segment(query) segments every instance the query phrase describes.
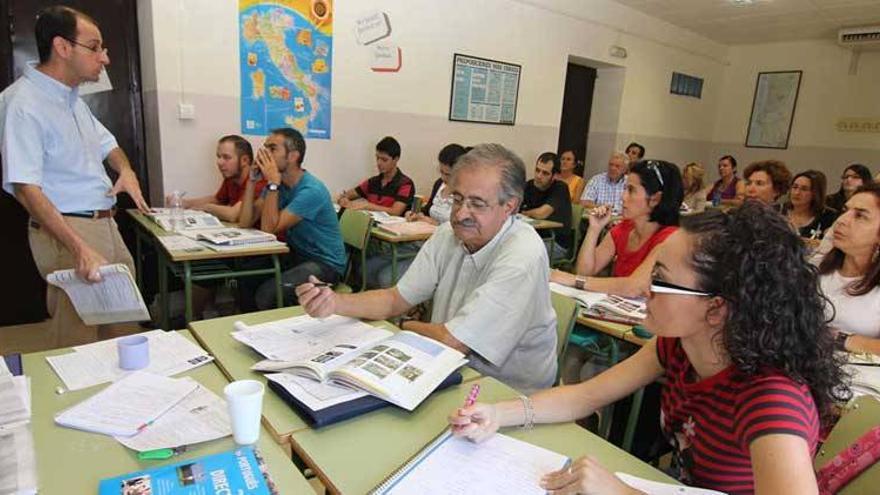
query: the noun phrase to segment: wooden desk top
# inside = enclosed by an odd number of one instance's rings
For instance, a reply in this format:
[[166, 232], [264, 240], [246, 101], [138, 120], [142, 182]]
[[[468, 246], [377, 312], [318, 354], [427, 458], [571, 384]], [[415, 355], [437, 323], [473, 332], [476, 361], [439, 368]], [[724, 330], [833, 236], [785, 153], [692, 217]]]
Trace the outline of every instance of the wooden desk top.
[[404, 243], [424, 241], [430, 238], [434, 234], [430, 233], [404, 235], [400, 235], [391, 233], [376, 226], [371, 228], [371, 238], [374, 238], [384, 242], [393, 243]]
[[[215, 251], [205, 246], [200, 251], [185, 251], [181, 250], [169, 251], [161, 242], [157, 242], [173, 262], [209, 260], [223, 259], [262, 255], [285, 254], [289, 252], [289, 248], [285, 245], [278, 245], [259, 247], [251, 247], [233, 251]], [[171, 235], [180, 235], [173, 232], [168, 232], [148, 217], [135, 209], [128, 209], [128, 213], [140, 227], [156, 238]], [[224, 224], [231, 227], [235, 225]]]
[[[412, 413], [396, 408], [371, 413], [352, 420], [317, 430], [305, 430], [294, 433], [292, 438], [293, 448], [315, 471], [325, 486], [333, 493], [366, 493], [418, 452], [447, 426], [447, 416], [454, 408], [460, 407], [472, 384], [466, 383], [435, 394], [427, 399]], [[575, 459], [587, 454], [594, 455], [608, 470], [627, 472], [647, 479], [676, 483], [672, 479], [654, 468], [573, 423], [540, 425], [529, 431], [513, 428], [504, 429], [503, 433], [569, 456]], [[515, 390], [490, 377], [484, 377], [479, 380], [481, 384], [480, 401], [489, 402], [515, 398], [519, 395]]]
[[[106, 385], [57, 395], [55, 388], [63, 384], [46, 361], [47, 356], [67, 353], [71, 349], [58, 349], [50, 351], [22, 355], [24, 373], [31, 378], [33, 415], [31, 425], [33, 432], [40, 494], [57, 495], [97, 493], [98, 481], [127, 473], [233, 449], [235, 445], [231, 436], [191, 447], [183, 454], [164, 461], [139, 461], [134, 451], [128, 449], [109, 436], [85, 432], [55, 425], [54, 420], [55, 414], [84, 400]], [[282, 448], [274, 442], [271, 435], [264, 429], [257, 446], [267, 463], [273, 480], [283, 493], [313, 493], [312, 488], [295, 467]], [[207, 364], [184, 374], [193, 378], [222, 397], [227, 380], [215, 365]], [[190, 332], [181, 331], [187, 338], [192, 339]]]

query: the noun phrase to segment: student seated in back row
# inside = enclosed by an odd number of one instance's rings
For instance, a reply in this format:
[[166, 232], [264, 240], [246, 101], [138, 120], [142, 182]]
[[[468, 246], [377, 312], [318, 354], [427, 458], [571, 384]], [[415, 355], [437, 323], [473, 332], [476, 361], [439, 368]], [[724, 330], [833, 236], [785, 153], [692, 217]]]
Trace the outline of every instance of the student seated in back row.
[[[731, 493], [784, 494], [818, 494], [812, 460], [823, 428], [830, 425], [836, 404], [850, 397], [842, 367], [842, 356], [833, 350], [833, 334], [826, 322], [816, 272], [804, 260], [804, 245], [780, 214], [755, 201], [729, 213], [713, 211], [685, 218], [682, 227], [658, 248], [644, 325], [656, 335], [634, 355], [591, 380], [540, 392], [532, 396], [494, 404], [478, 404], [453, 411], [449, 418], [454, 434], [476, 441], [487, 440], [499, 427], [574, 421], [616, 401], [657, 380], [662, 378], [660, 426], [673, 451], [672, 469], [685, 484]], [[591, 457], [583, 457], [562, 470], [544, 475], [540, 486], [554, 493], [637, 494]]]
[[[534, 178], [526, 183], [521, 213], [530, 218], [540, 220], [544, 219], [561, 223], [562, 227], [553, 230], [554, 243], [547, 245], [548, 255], [553, 259], [560, 259], [566, 257], [572, 242], [571, 230], [572, 214], [568, 188], [565, 182], [554, 179], [560, 171], [560, 161], [556, 154], [551, 152], [545, 152], [538, 157], [535, 167]], [[549, 231], [543, 229], [539, 234], [549, 236]]]
[[593, 208], [599, 206], [608, 206], [614, 214], [618, 214], [622, 206], [622, 200], [623, 192], [626, 186], [626, 176], [630, 163], [628, 156], [622, 153], [616, 152], [611, 155], [608, 163], [606, 172], [594, 175], [589, 181], [580, 198], [580, 204], [586, 208]]
[[[343, 191], [337, 199], [339, 206], [352, 209], [383, 212], [396, 216], [401, 216], [411, 207], [415, 191], [415, 187], [413, 181], [399, 170], [398, 164], [401, 154], [400, 144], [392, 137], [388, 136], [377, 142], [375, 155], [376, 163], [379, 174], [365, 180], [353, 189]], [[367, 201], [353, 201], [359, 198]]]
[[[284, 305], [295, 305], [292, 288], [307, 281], [309, 276], [315, 276], [329, 283], [337, 283], [345, 271], [347, 259], [338, 220], [329, 191], [319, 179], [302, 167], [307, 145], [299, 131], [288, 128], [273, 129], [257, 153], [255, 163], [267, 185], [261, 197], [255, 200], [253, 192], [255, 180], [249, 181], [245, 193], [240, 225], [248, 228], [259, 219], [261, 231], [277, 234], [285, 233], [287, 243], [291, 250], [289, 259], [285, 263], [286, 270], [282, 274]], [[245, 277], [241, 281], [243, 295], [253, 294], [257, 310], [275, 308], [276, 286], [274, 276], [264, 281], [254, 277]], [[248, 301], [242, 300], [243, 311], [252, 310]]]
[[[623, 196], [623, 221], [611, 228], [607, 235], [599, 242], [600, 235], [611, 220], [612, 214], [608, 207], [600, 207], [594, 210], [590, 217], [587, 233], [580, 250], [575, 268], [576, 275], [556, 270], [551, 273], [551, 281], [589, 291], [617, 294], [630, 297], [642, 296], [648, 287], [655, 248], [677, 229], [683, 193], [682, 181], [677, 165], [664, 161], [650, 160], [636, 163], [628, 175]], [[596, 277], [613, 261], [612, 277]]]
[[825, 257], [819, 266], [821, 287], [830, 304], [825, 311], [831, 319], [830, 325], [838, 331], [838, 346], [852, 352], [868, 352], [880, 355], [880, 184], [870, 183], [854, 191], [846, 203], [844, 212], [834, 225], [833, 248]]
[[337, 294], [328, 288], [306, 283], [296, 288], [298, 299], [309, 315], [320, 317], [336, 314], [373, 320], [383, 320], [404, 314], [415, 305], [433, 299], [431, 322], [405, 321], [401, 327], [437, 340], [466, 354], [472, 367], [483, 374], [495, 377], [522, 391], [533, 391], [551, 386], [556, 376], [556, 317], [550, 301], [547, 256], [541, 240], [532, 227], [514, 218], [522, 199], [525, 176], [524, 164], [516, 155], [498, 144], [481, 144], [457, 160], [451, 181], [452, 208], [450, 222], [441, 224], [419, 252], [410, 268], [395, 287], [352, 294]]
[[[216, 150], [216, 165], [224, 180], [215, 194], [198, 198], [184, 199], [183, 204], [184, 208], [198, 209], [210, 213], [224, 221], [231, 222], [238, 222], [241, 211], [243, 193], [247, 187], [253, 162], [253, 152], [250, 143], [242, 137], [237, 135], [228, 135], [221, 138], [218, 142]], [[253, 192], [258, 197], [267, 183], [261, 178], [255, 184]]]

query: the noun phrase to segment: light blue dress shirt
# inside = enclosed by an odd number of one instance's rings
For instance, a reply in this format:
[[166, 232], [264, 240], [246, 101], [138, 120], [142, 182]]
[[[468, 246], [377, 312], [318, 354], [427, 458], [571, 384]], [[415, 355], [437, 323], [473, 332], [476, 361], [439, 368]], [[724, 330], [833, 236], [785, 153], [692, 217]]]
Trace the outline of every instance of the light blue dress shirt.
[[47, 197], [60, 212], [65, 213], [110, 209], [117, 199], [105, 195], [113, 187], [102, 163], [108, 154], [118, 146], [114, 137], [96, 118], [78, 95], [78, 88], [71, 88], [39, 71], [29, 63], [23, 75], [0, 94], [0, 150], [3, 160], [3, 189], [12, 195], [14, 183], [32, 184], [40, 186]]

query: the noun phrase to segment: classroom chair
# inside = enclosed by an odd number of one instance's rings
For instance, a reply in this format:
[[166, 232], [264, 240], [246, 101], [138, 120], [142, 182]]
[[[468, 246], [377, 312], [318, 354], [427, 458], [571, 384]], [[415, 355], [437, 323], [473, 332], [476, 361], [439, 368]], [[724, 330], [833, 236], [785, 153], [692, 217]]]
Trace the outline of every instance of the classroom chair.
[[554, 383], [558, 384], [560, 381], [563, 364], [564, 355], [568, 345], [570, 335], [574, 326], [578, 309], [576, 300], [551, 291], [551, 300], [553, 308], [556, 314], [557, 322], [557, 375]]
[[360, 283], [360, 290], [365, 290], [367, 274], [366, 267], [366, 257], [372, 225], [372, 219], [367, 212], [355, 210], [346, 209], [339, 220], [341, 233], [348, 252], [348, 261], [342, 283], [337, 284], [336, 292], [352, 292], [351, 286], [347, 285], [354, 263], [355, 252], [359, 255]]
[[[880, 402], [876, 397], [866, 395], [854, 399], [832, 430], [826, 441], [817, 452], [814, 461], [814, 468], [817, 472], [826, 465], [839, 453], [852, 444], [870, 430], [880, 424]], [[851, 495], [873, 493], [877, 493], [877, 489], [880, 484], [880, 461], [875, 463], [845, 485], [838, 493], [842, 495]]]
[[571, 208], [572, 212], [571, 228], [572, 232], [571, 245], [569, 256], [565, 258], [557, 260], [553, 260], [551, 264], [554, 268], [573, 271], [577, 258], [581, 242], [583, 217], [584, 207], [578, 204], [572, 204]]

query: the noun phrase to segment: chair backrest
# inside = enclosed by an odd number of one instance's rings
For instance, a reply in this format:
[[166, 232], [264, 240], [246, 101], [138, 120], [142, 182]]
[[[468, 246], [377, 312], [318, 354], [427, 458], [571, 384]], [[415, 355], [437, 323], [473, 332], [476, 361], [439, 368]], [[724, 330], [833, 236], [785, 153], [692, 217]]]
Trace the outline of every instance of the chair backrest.
[[558, 382], [562, 368], [562, 364], [570, 335], [576, 321], [577, 309], [577, 303], [574, 299], [551, 291], [551, 302], [557, 318], [557, 358], [558, 368], [556, 381]]
[[[855, 399], [833, 428], [826, 441], [818, 451], [814, 460], [814, 467], [817, 471], [824, 466], [838, 454], [871, 429], [880, 423], [880, 401], [875, 397], [867, 395]], [[877, 493], [877, 488], [880, 484], [880, 462], [876, 462], [845, 486], [838, 493], [843, 495], [850, 494]]]
[[[366, 254], [371, 232], [372, 222], [372, 218], [367, 212], [356, 210], [346, 209], [339, 220], [340, 224], [340, 228], [344, 243], [352, 250], [359, 252], [361, 277], [360, 283], [362, 291], [366, 286]], [[349, 266], [346, 270], [346, 278], [347, 280], [352, 263], [353, 252], [349, 259]]]

